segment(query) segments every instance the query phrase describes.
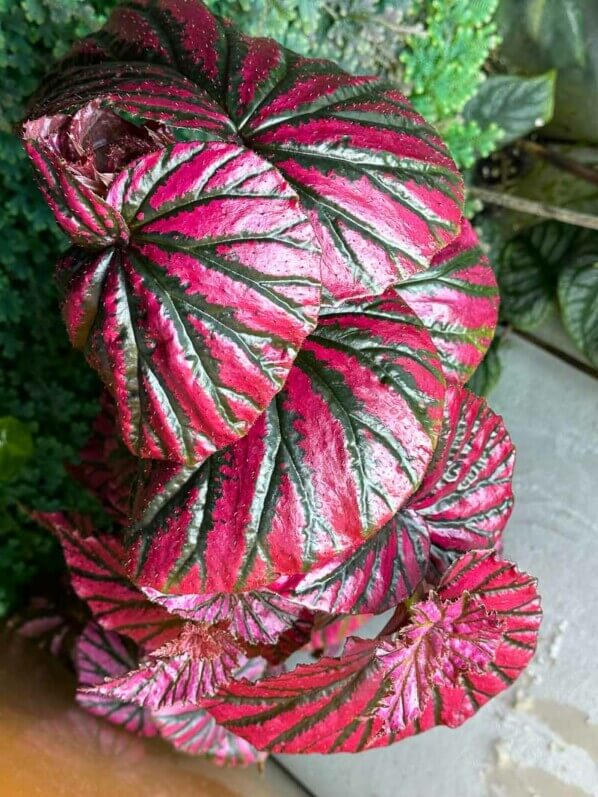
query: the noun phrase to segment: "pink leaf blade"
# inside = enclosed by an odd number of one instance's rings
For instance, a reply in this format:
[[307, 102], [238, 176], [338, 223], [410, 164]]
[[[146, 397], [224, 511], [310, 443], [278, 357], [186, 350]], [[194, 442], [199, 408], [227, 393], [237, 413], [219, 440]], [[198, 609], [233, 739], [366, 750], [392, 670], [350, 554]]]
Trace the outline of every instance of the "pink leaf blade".
[[417, 492], [409, 502], [409, 509], [422, 518], [428, 528], [432, 545], [431, 556], [436, 573], [431, 573], [429, 578], [436, 579], [458, 555], [469, 550], [497, 547], [512, 510], [513, 504], [512, 482], [515, 458], [515, 449], [500, 417], [490, 410], [485, 400], [476, 396], [466, 389], [450, 383], [445, 395], [444, 426], [428, 472]]
[[86, 529], [79, 520], [60, 513], [36, 513], [34, 517], [53, 532], [60, 541], [70, 573], [72, 586], [77, 595], [88, 604], [96, 621], [108, 631], [115, 631], [150, 649], [170, 641], [182, 624], [164, 609], [150, 603], [130, 581], [124, 569], [126, 555], [119, 538], [106, 534], [94, 536], [83, 533]]
[[380, 614], [397, 605], [411, 596], [423, 580], [428, 567], [430, 546], [428, 529], [417, 514], [408, 510], [402, 510], [375, 535], [358, 546], [348, 556], [337, 557], [305, 574], [280, 579], [272, 585], [272, 589], [310, 609], [329, 613]]
[[498, 320], [499, 292], [494, 272], [481, 249], [476, 235], [470, 223], [464, 218], [459, 236], [435, 256], [428, 270], [406, 281], [396, 288], [397, 292], [416, 313], [430, 334], [439, 352], [444, 371], [447, 377], [461, 384], [465, 384], [481, 362], [492, 341]]
[[155, 651], [139, 663], [137, 668], [121, 676], [103, 682], [92, 688], [91, 694], [99, 695], [151, 709], [158, 709], [179, 704], [191, 704], [198, 705], [201, 700], [214, 694], [233, 677], [233, 673], [246, 663], [247, 658], [233, 636], [221, 628], [188, 623], [176, 638]]
[[227, 623], [232, 633], [252, 645], [275, 645], [282, 634], [295, 624], [302, 610], [301, 606], [294, 602], [267, 590], [243, 593], [219, 593], [203, 595], [184, 594], [180, 595], [167, 595], [146, 586], [142, 591], [150, 601], [164, 607], [168, 611], [185, 619], [208, 624]]
[[79, 638], [75, 652], [75, 663], [80, 687], [77, 693], [77, 702], [88, 712], [122, 727], [128, 731], [142, 736], [151, 737], [157, 735], [158, 729], [150, 713], [137, 705], [101, 695], [88, 692], [89, 688], [103, 683], [105, 679], [116, 677], [136, 666], [137, 656], [118, 634], [104, 630], [93, 623], [89, 623]]
[[436, 596], [432, 593], [423, 601], [413, 605], [410, 621], [395, 633], [372, 641], [350, 639], [340, 658], [323, 658], [314, 664], [298, 666], [292, 673], [266, 678], [253, 685], [234, 680], [202, 705], [224, 726], [269, 752], [351, 752], [386, 745], [441, 724], [456, 728], [493, 696], [507, 688], [529, 662], [534, 653], [541, 616], [534, 580], [518, 572], [512, 564], [500, 560], [492, 551], [475, 551], [462, 556], [445, 575]]
[[299, 348], [316, 323], [320, 300], [320, 257], [315, 237], [292, 189], [267, 162], [236, 144], [194, 142], [174, 145], [141, 158], [119, 176], [109, 189], [108, 200], [124, 214], [133, 232], [129, 248], [93, 256], [73, 251], [58, 265], [64, 316], [72, 343], [82, 349], [115, 398], [122, 437], [134, 455], [197, 464], [246, 433], [284, 383]]
[[298, 574], [354, 550], [387, 523], [418, 486], [430, 462], [440, 427], [445, 384], [433, 344], [413, 313], [397, 296], [382, 296], [327, 312], [300, 352], [283, 389], [244, 439], [212, 457], [197, 470], [157, 463], [147, 468], [134, 503], [135, 521], [131, 527], [131, 576], [138, 585], [172, 593], [242, 592], [267, 588], [281, 576]]
[[161, 736], [179, 751], [187, 754], [204, 756], [219, 766], [233, 766], [244, 767], [254, 764], [261, 764], [266, 760], [267, 754], [258, 751], [242, 738], [231, 733], [221, 726], [205, 711], [195, 706], [186, 706], [182, 705], [160, 710], [153, 714]]

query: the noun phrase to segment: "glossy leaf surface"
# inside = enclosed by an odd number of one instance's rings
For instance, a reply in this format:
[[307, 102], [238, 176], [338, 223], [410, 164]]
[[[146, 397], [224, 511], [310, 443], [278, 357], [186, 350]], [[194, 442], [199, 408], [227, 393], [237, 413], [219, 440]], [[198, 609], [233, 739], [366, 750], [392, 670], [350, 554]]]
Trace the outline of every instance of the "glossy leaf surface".
[[397, 289], [398, 293], [416, 313], [430, 334], [439, 352], [443, 368], [448, 377], [462, 384], [468, 380], [482, 360], [492, 341], [498, 318], [499, 293], [494, 273], [487, 259], [481, 250], [477, 236], [469, 222], [464, 218], [462, 228], [458, 237], [435, 257], [429, 270], [401, 284]]
[[507, 687], [528, 663], [534, 653], [541, 614], [534, 581], [491, 552], [472, 552], [459, 559], [444, 576], [437, 594], [414, 606], [410, 622], [391, 635], [373, 640], [350, 640], [340, 658], [324, 658], [313, 664], [299, 666], [291, 673], [267, 678], [254, 685], [241, 681], [230, 683], [217, 697], [203, 704], [218, 721], [264, 749], [279, 752], [351, 752], [387, 744], [442, 723], [455, 728], [492, 697]]
[[460, 553], [476, 549], [490, 548], [497, 545], [511, 513], [513, 504], [512, 482], [515, 454], [513, 445], [500, 417], [491, 411], [485, 401], [467, 390], [450, 384], [446, 392], [443, 430], [430, 467], [422, 484], [409, 505], [410, 510], [425, 521], [432, 545], [432, 559], [440, 572]]
[[174, 146], [141, 158], [112, 184], [106, 199], [123, 214], [132, 233], [128, 247], [95, 254], [73, 249], [58, 266], [63, 295], [63, 311], [72, 344], [84, 350], [115, 398], [122, 435], [132, 452], [139, 456], [195, 463], [245, 434], [285, 381], [294, 358], [306, 335], [315, 325], [319, 307], [319, 254], [312, 230], [291, 188], [267, 162], [238, 145], [196, 142]]
[[136, 656], [116, 633], [106, 631], [93, 623], [89, 623], [77, 641], [75, 652], [75, 662], [80, 690], [77, 693], [77, 702], [89, 712], [122, 727], [131, 732], [146, 736], [156, 736], [158, 730], [150, 712], [133, 703], [126, 702], [86, 691], [91, 687], [117, 676], [136, 666]]
[[191, 593], [246, 591], [268, 586], [281, 575], [300, 573], [362, 543], [386, 523], [418, 486], [429, 463], [441, 423], [444, 381], [433, 344], [411, 311], [394, 295], [352, 303], [323, 315], [319, 327], [306, 342], [284, 388], [242, 441], [214, 456], [196, 470], [154, 463], [136, 500], [137, 521], [131, 532], [134, 542], [131, 573], [135, 582], [164, 592]]
[[314, 225], [324, 253], [323, 278], [328, 298], [341, 299], [383, 292], [390, 285], [427, 267], [431, 258], [453, 238], [459, 229], [463, 198], [463, 185], [443, 143], [397, 90], [372, 77], [353, 77], [329, 62], [298, 57], [272, 40], [242, 36], [228, 23], [211, 14], [199, 0], [162, 0], [156, 4], [133, 0], [115, 11], [104, 29], [76, 49], [64, 66], [91, 61], [141, 61], [164, 64], [177, 70], [210, 95], [227, 112], [245, 144], [273, 162], [298, 191]]

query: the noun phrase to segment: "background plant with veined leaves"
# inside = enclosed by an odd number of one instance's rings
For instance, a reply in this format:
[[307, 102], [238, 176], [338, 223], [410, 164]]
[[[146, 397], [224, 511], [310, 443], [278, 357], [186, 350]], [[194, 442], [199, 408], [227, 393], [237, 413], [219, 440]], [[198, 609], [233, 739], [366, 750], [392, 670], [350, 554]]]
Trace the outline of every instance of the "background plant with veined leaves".
[[[551, 213], [539, 203], [555, 205], [587, 215], [595, 211], [596, 184], [592, 168], [596, 127], [588, 123], [587, 92], [597, 76], [596, 55], [590, 44], [598, 15], [577, 0], [500, 0], [407, 0], [403, 3], [374, 0], [316, 3], [306, 0], [211, 0], [212, 9], [230, 17], [250, 34], [265, 34], [304, 54], [332, 58], [352, 72], [382, 74], [404, 88], [417, 108], [440, 129], [460, 166], [468, 170], [468, 181], [485, 191], [486, 208], [472, 190], [468, 209], [487, 242], [501, 283], [504, 326], [531, 330], [545, 318], [557, 300], [570, 333], [589, 361], [596, 363], [598, 282], [593, 254], [597, 232], [518, 212], [518, 195], [532, 199], [535, 214]], [[74, 460], [97, 408], [98, 380], [68, 344], [59, 316], [50, 270], [63, 241], [34, 185], [12, 127], [21, 117], [26, 99], [38, 83], [50, 57], [63, 53], [74, 39], [99, 26], [114, 3], [101, 0], [83, 3], [72, 0], [24, 0], [0, 3], [0, 60], [5, 71], [0, 136], [0, 192], [3, 202], [2, 232], [11, 245], [3, 250], [0, 283], [0, 613], [16, 606], [26, 585], [41, 572], [61, 567], [54, 543], [32, 526], [19, 507], [93, 509], [93, 502], [72, 485], [63, 463]], [[471, 385], [481, 393], [489, 389], [499, 373], [498, 346], [500, 335]], [[520, 142], [532, 133], [548, 137], [550, 145]]]

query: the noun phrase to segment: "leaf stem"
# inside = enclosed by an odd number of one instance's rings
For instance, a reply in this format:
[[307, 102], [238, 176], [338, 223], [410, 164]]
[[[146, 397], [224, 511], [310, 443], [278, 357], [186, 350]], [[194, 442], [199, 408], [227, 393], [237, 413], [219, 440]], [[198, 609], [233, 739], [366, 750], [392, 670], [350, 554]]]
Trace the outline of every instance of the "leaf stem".
[[476, 186], [470, 186], [468, 190], [470, 194], [484, 202], [527, 214], [533, 215], [543, 218], [556, 220], [565, 223], [598, 231], [598, 217], [590, 214], [582, 213], [564, 208], [530, 200], [518, 196]]

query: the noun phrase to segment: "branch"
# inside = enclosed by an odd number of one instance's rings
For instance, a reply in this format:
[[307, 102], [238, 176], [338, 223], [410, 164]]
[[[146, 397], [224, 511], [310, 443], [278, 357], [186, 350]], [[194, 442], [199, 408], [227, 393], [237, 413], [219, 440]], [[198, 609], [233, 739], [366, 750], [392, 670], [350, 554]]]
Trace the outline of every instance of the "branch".
[[553, 149], [531, 141], [524, 140], [518, 143], [520, 147], [531, 154], [540, 158], [558, 168], [595, 185], [598, 185], [598, 170], [571, 158]]
[[470, 186], [468, 190], [471, 196], [477, 197], [483, 202], [495, 205], [526, 214], [534, 215], [543, 218], [556, 220], [565, 223], [598, 231], [598, 216], [578, 212], [564, 208], [530, 200], [517, 196], [475, 186]]

